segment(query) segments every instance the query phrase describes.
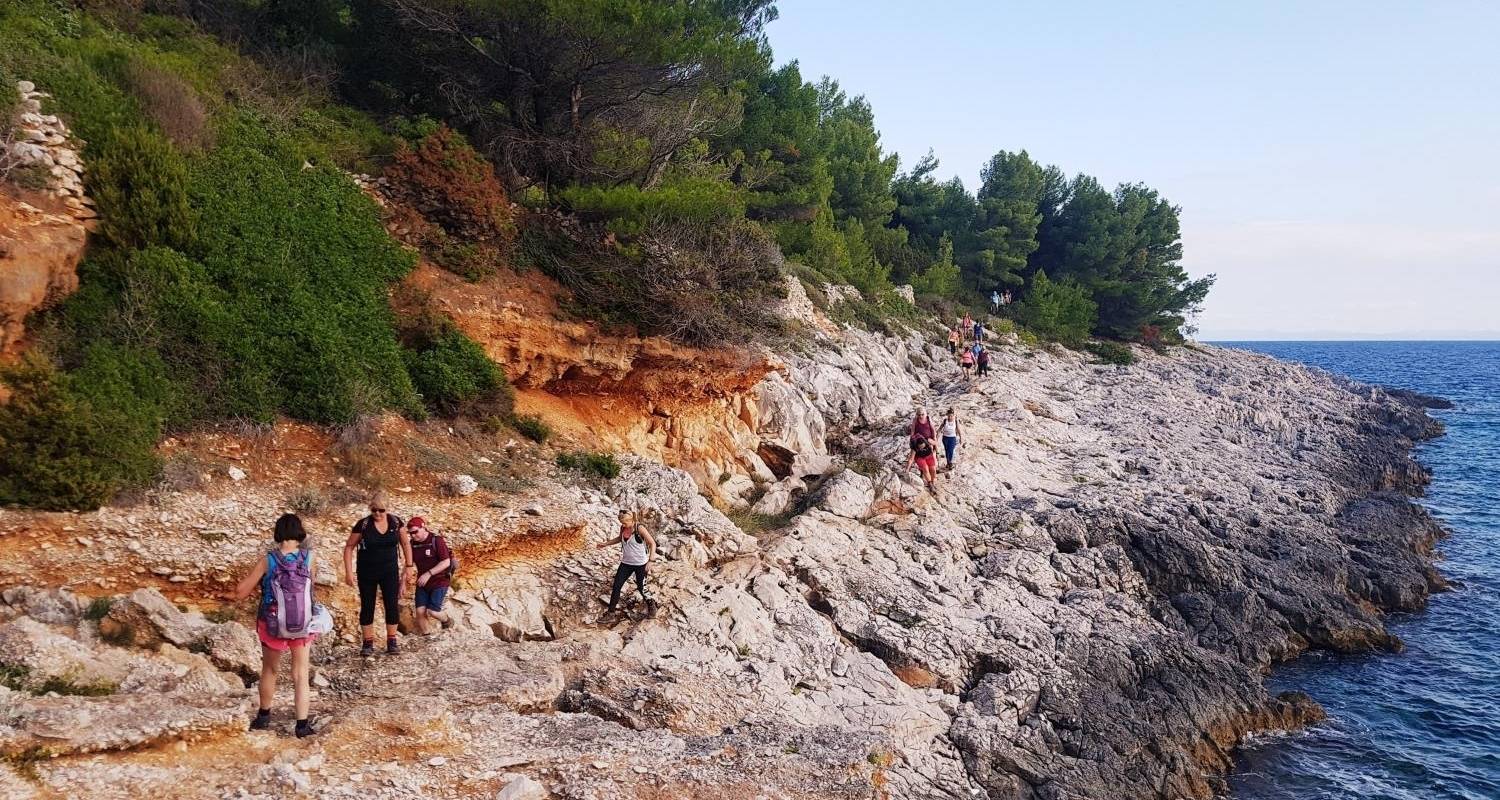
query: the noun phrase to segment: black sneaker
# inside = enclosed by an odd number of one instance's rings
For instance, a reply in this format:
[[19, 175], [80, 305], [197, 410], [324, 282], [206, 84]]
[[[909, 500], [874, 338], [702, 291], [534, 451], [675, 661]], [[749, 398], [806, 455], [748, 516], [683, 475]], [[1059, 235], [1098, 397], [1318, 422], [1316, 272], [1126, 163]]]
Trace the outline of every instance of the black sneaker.
[[360, 653], [361, 657], [372, 657], [374, 653], [374, 645], [373, 640], [365, 640], [361, 648]]
[[387, 638], [386, 653], [388, 655], [396, 655], [400, 653], [400, 647], [396, 638]]
[[315, 732], [309, 721], [305, 719], [296, 721], [294, 731], [294, 735], [298, 738], [303, 738], [314, 735]]
[[265, 730], [269, 729], [270, 723], [270, 716], [269, 712], [261, 712], [256, 714], [249, 726], [249, 730]]

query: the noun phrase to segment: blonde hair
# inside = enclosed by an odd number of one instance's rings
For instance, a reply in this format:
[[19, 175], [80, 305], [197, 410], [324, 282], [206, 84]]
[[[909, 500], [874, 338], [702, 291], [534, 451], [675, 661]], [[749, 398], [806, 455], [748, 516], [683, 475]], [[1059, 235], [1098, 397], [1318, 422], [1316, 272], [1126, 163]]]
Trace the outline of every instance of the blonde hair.
[[376, 490], [370, 494], [369, 505], [373, 507], [382, 507], [389, 511], [389, 498], [387, 494], [384, 490]]

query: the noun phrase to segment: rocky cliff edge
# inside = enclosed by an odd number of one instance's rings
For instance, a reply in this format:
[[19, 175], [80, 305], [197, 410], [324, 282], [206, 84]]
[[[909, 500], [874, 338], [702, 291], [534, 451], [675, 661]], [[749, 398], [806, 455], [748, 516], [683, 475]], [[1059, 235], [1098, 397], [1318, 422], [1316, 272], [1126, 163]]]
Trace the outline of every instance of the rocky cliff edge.
[[[703, 495], [705, 478], [634, 457], [617, 480], [592, 484], [538, 465], [525, 490], [447, 499], [420, 482], [398, 487], [398, 507], [437, 520], [464, 557], [455, 628], [429, 640], [408, 635], [405, 655], [366, 662], [354, 654], [348, 589], [324, 588], [341, 628], [318, 647], [314, 739], [241, 731], [246, 632], [213, 598], [258, 552], [287, 491], [248, 459], [239, 473], [96, 514], [3, 514], [1, 641], [14, 686], [0, 692], [0, 788], [14, 797], [284, 797], [1019, 798], [1209, 798], [1244, 733], [1306, 725], [1321, 713], [1310, 697], [1268, 695], [1261, 678], [1270, 666], [1313, 647], [1348, 652], [1400, 647], [1381, 622], [1384, 611], [1416, 609], [1443, 583], [1430, 564], [1440, 528], [1409, 500], [1427, 480], [1410, 449], [1440, 430], [1413, 401], [1261, 356], [1195, 345], [1162, 355], [1141, 351], [1134, 367], [1094, 366], [1072, 352], [1000, 345], [988, 380], [969, 385], [921, 333], [899, 338], [838, 329], [786, 353], [739, 397], [737, 441], [754, 448], [766, 472], [735, 493], [755, 510], [727, 516]], [[650, 509], [663, 549], [653, 577], [658, 613], [631, 605], [622, 621], [599, 619], [615, 553], [597, 550], [621, 505]], [[956, 466], [930, 495], [905, 465], [905, 428], [913, 405], [957, 410], [965, 434]], [[341, 498], [318, 518], [330, 541], [360, 512], [358, 498]], [[95, 696], [45, 691], [54, 678], [115, 689]], [[277, 429], [263, 446], [296, 460], [292, 431]]]

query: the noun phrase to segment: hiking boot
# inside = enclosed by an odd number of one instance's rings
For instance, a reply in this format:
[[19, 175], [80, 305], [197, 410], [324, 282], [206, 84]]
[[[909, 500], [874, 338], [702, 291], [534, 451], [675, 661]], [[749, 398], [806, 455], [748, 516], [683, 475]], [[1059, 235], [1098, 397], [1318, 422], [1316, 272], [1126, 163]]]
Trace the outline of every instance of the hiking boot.
[[360, 655], [367, 658], [373, 656], [374, 652], [374, 645], [373, 640], [365, 640], [360, 651]]
[[386, 648], [386, 655], [397, 655], [401, 652], [398, 641], [394, 638], [388, 638]]
[[265, 730], [269, 729], [270, 723], [270, 715], [269, 711], [263, 711], [256, 714], [249, 726], [249, 730]]
[[303, 738], [314, 735], [315, 731], [311, 725], [309, 720], [304, 719], [302, 720], [297, 720], [295, 725], [294, 734], [298, 738]]

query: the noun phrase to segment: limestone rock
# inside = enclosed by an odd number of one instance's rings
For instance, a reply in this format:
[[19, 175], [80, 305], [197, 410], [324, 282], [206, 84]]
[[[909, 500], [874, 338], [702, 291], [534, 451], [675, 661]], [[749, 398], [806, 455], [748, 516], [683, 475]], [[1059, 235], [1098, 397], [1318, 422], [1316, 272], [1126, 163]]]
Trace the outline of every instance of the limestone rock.
[[201, 614], [183, 612], [153, 588], [137, 590], [116, 600], [99, 623], [100, 635], [107, 640], [152, 649], [163, 642], [202, 653], [219, 668], [236, 674], [247, 681], [259, 675], [259, 644], [256, 635], [245, 626], [231, 622], [215, 624], [204, 619]]
[[850, 470], [846, 470], [830, 478], [822, 490], [822, 498], [817, 506], [838, 516], [854, 519], [862, 519], [868, 515], [874, 500], [874, 485], [870, 478]]
[[495, 796], [495, 800], [544, 800], [549, 796], [544, 786], [530, 777], [523, 775], [518, 775], [508, 779], [504, 786]]

